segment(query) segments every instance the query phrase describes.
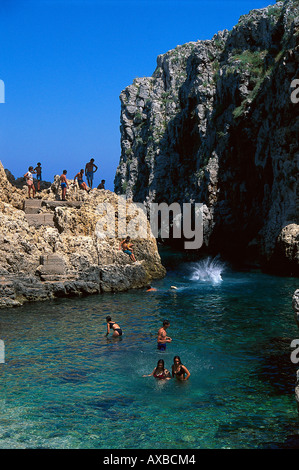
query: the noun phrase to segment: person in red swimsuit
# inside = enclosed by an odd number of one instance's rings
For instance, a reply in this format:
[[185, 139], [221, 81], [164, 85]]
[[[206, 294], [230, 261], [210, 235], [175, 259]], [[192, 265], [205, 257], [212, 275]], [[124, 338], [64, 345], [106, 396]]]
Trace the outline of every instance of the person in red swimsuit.
[[143, 375], [143, 377], [153, 376], [154, 377], [160, 380], [170, 380], [171, 378], [170, 372], [164, 367], [164, 360], [162, 359], [161, 358], [158, 362], [156, 367], [151, 374]]
[[158, 290], [156, 289], [151, 287], [151, 285], [147, 285], [146, 290], [147, 288], [147, 292], [156, 291]]

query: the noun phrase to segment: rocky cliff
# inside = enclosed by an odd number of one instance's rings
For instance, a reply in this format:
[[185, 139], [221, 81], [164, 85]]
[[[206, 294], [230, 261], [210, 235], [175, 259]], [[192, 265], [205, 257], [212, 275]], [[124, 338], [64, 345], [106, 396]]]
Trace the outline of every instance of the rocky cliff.
[[[73, 182], [69, 181], [68, 202], [60, 201], [60, 193], [59, 176], [50, 187], [40, 192], [35, 199], [27, 199], [27, 188], [20, 189], [10, 184], [0, 162], [0, 307], [17, 306], [27, 301], [44, 300], [57, 297], [83, 295], [126, 290], [130, 288], [144, 287], [151, 279], [164, 277], [165, 273], [158, 252], [155, 238], [149, 233], [149, 239], [134, 239], [134, 251], [137, 262], [130, 261], [129, 256], [119, 250], [119, 238], [113, 238], [107, 235], [104, 222], [98, 225], [102, 218], [108, 215], [115, 220], [116, 232], [120, 217], [118, 213], [118, 196], [107, 190], [92, 190], [89, 194], [79, 189]], [[98, 209], [104, 204], [108, 205], [106, 212]]]
[[193, 42], [180, 46], [158, 57], [156, 70], [150, 78], [138, 78], [121, 93], [121, 156], [115, 179], [115, 191], [140, 202], [192, 202], [203, 202], [204, 230], [204, 243], [202, 250], [239, 258], [290, 274], [299, 275], [299, 241], [297, 180], [298, 172], [298, 158], [299, 104], [291, 102], [292, 81], [299, 78], [299, 0], [288, 0], [259, 10], [253, 10], [240, 18], [238, 24], [230, 31], [219, 32], [210, 40]]
[[[298, 327], [299, 327], [299, 289], [297, 289], [294, 293], [292, 300], [292, 305], [293, 307], [295, 320]], [[298, 412], [299, 414], [299, 367], [297, 370], [296, 378], [295, 391], [295, 395], [297, 404]]]

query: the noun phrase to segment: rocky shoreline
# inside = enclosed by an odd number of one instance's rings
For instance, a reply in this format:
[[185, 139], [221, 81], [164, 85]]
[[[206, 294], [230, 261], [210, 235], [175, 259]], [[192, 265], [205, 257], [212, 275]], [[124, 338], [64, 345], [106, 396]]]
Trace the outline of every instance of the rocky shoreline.
[[26, 302], [41, 301], [61, 297], [88, 295], [127, 290], [133, 288], [143, 288], [153, 279], [165, 277], [166, 271], [161, 262], [155, 238], [151, 236], [147, 239], [134, 239], [134, 252], [138, 262], [131, 261], [128, 255], [119, 250], [120, 239], [102, 235], [97, 232], [97, 224], [103, 215], [98, 210], [99, 204], [107, 204], [114, 209], [112, 216], [118, 221], [118, 195], [107, 190], [93, 190], [88, 194], [77, 187], [73, 182], [69, 180], [68, 201], [64, 202], [60, 200], [60, 192], [59, 177], [55, 177], [54, 182], [37, 194], [35, 199], [28, 199], [26, 183], [19, 187], [13, 186], [8, 180], [2, 165], [0, 163], [0, 255], [0, 307], [16, 307]]

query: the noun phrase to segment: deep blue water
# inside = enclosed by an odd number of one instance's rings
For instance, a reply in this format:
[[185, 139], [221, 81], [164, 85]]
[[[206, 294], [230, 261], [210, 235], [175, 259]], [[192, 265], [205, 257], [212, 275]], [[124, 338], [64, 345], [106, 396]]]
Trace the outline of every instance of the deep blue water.
[[[0, 311], [0, 337], [5, 343], [5, 364], [0, 364], [0, 448], [66, 448], [129, 449], [268, 448], [297, 445], [298, 417], [294, 393], [296, 366], [290, 362], [290, 342], [299, 336], [294, 320], [291, 303], [292, 294], [298, 286], [298, 279], [273, 276], [257, 272], [235, 271], [219, 261], [211, 266], [202, 262], [180, 264], [162, 280], [154, 282], [157, 292], [146, 293], [142, 290], [40, 303], [28, 304], [20, 308]], [[180, 383], [174, 380], [164, 382], [141, 376], [152, 371], [161, 356], [170, 370], [174, 355], [179, 355], [191, 374], [189, 382]], [[174, 339], [163, 354], [156, 350], [157, 331], [166, 317], [170, 322], [168, 333]], [[106, 338], [105, 318], [109, 313], [125, 332], [121, 340]], [[170, 285], [178, 286], [178, 290], [172, 291]]]

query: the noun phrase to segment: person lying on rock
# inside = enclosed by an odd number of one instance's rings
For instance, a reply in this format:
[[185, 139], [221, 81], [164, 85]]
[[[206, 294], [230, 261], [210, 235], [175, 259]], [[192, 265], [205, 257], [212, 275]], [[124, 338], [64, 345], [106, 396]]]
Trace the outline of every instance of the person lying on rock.
[[33, 193], [33, 199], [35, 195], [35, 188], [33, 180], [33, 174], [36, 174], [36, 172], [33, 168], [33, 166], [31, 166], [28, 168], [28, 172], [23, 176], [27, 179], [26, 180], [28, 187], [28, 197], [31, 198], [31, 188]]
[[79, 188], [88, 192], [90, 192], [90, 189], [83, 180], [84, 169], [81, 169], [79, 173], [78, 172], [74, 178], [74, 184], [76, 181], [77, 178], [78, 180]]
[[131, 243], [130, 242], [130, 238], [128, 235], [120, 244], [119, 250], [120, 249], [122, 249], [123, 252], [129, 255], [131, 260], [135, 262], [136, 262], [135, 256], [134, 256], [132, 248], [133, 244]]

